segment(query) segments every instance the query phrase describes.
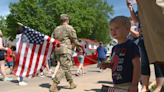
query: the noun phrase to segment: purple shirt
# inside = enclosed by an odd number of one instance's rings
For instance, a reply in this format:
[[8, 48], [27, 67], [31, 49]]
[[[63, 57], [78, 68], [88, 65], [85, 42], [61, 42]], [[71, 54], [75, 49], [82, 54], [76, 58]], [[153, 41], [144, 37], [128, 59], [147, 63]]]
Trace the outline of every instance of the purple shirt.
[[85, 47], [82, 43], [82, 48], [83, 52], [81, 54], [78, 49], [75, 50], [79, 53], [78, 54], [77, 56], [86, 54], [85, 53]]

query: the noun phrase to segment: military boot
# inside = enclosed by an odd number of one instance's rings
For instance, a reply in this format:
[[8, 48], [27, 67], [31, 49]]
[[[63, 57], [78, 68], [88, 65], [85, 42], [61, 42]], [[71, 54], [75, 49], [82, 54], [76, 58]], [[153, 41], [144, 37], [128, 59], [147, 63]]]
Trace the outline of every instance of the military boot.
[[57, 83], [55, 82], [54, 81], [49, 90], [51, 92], [59, 92], [57, 88]]
[[76, 85], [72, 82], [70, 82], [70, 89], [73, 89], [77, 87], [77, 85]]

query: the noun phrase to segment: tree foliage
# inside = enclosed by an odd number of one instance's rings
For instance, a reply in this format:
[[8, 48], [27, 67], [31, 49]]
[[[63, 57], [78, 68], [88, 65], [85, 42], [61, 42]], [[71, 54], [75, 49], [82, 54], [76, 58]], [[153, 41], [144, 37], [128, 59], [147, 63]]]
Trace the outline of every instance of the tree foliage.
[[112, 16], [113, 12], [113, 9], [112, 11], [113, 6], [109, 6], [107, 2], [107, 0], [101, 1], [103, 0], [21, 0], [17, 3], [10, 3], [9, 7], [10, 9], [10, 13], [7, 17], [7, 27], [11, 30], [7, 30], [8, 36], [9, 36], [13, 39], [15, 38], [16, 30], [19, 26], [15, 22], [19, 22], [23, 24], [41, 32], [50, 36], [53, 30], [56, 26], [60, 25], [60, 14], [64, 13], [69, 15], [70, 19], [70, 25], [72, 25], [77, 32], [78, 37], [81, 38], [93, 39], [97, 38], [100, 42], [100, 40], [104, 42], [105, 43], [109, 42], [110, 37], [109, 32], [108, 20], [110, 19], [110, 13]]
[[9, 30], [7, 28], [6, 21], [4, 16], [0, 16], [0, 30], [2, 31], [3, 35], [3, 36], [7, 36], [6, 30]]

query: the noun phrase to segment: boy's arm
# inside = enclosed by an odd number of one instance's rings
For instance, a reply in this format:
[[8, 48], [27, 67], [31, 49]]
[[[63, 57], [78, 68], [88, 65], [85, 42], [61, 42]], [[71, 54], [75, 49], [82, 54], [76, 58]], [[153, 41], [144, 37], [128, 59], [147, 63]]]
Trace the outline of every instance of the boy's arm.
[[141, 70], [141, 59], [139, 55], [136, 55], [134, 59], [132, 60], [133, 66], [134, 67], [133, 70], [133, 74], [132, 85], [134, 86], [138, 86], [139, 78], [140, 80]]

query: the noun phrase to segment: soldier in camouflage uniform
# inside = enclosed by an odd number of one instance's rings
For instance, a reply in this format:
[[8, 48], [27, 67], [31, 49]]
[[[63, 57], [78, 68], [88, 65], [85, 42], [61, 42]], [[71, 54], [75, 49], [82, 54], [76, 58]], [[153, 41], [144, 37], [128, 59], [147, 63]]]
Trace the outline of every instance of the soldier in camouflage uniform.
[[72, 26], [68, 25], [69, 21], [69, 16], [66, 14], [61, 14], [60, 19], [60, 20], [62, 23], [63, 24], [54, 29], [53, 33], [52, 34], [53, 38], [61, 42], [62, 45], [59, 47], [55, 49], [55, 53], [57, 56], [58, 61], [60, 62], [60, 66], [54, 79], [53, 78], [53, 83], [50, 88], [50, 92], [58, 92], [57, 85], [58, 83], [59, 85], [60, 81], [64, 75], [65, 75], [65, 76], [67, 80], [70, 84], [70, 89], [76, 88], [76, 86], [73, 82], [72, 76], [70, 68], [71, 67], [70, 65], [72, 52], [71, 48], [72, 50], [72, 43], [74, 43], [74, 44], [81, 53], [82, 51], [81, 45], [77, 39], [77, 37], [76, 32]]

